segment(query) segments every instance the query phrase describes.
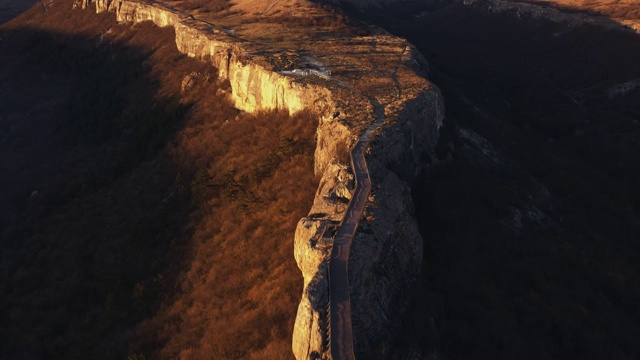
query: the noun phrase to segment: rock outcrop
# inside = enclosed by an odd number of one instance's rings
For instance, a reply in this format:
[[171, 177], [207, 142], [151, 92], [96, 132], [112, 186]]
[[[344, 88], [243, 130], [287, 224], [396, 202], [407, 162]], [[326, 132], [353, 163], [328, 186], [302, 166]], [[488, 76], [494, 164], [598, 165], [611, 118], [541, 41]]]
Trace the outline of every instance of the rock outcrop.
[[[322, 177], [310, 215], [299, 222], [295, 236], [294, 254], [304, 279], [304, 288], [296, 319], [292, 343], [293, 351], [298, 359], [331, 358], [328, 349], [328, 260], [331, 249], [331, 235], [341, 220], [355, 186], [349, 163], [349, 150], [364, 130], [373, 123], [380, 124], [370, 145], [367, 161], [374, 190], [370, 195], [365, 216], [351, 250], [349, 278], [352, 301], [356, 354], [365, 356], [381, 346], [390, 345], [406, 308], [407, 295], [420, 270], [422, 259], [422, 241], [413, 218], [412, 203], [408, 186], [418, 173], [425, 156], [432, 154], [444, 114], [442, 99], [438, 90], [420, 75], [426, 64], [411, 45], [378, 29], [374, 35], [363, 36], [349, 35], [338, 39], [329, 37], [297, 45], [304, 55], [306, 65], [332, 67], [331, 76], [296, 76], [315, 72], [295, 72], [280, 66], [276, 60], [283, 50], [235, 35], [231, 30], [196, 17], [165, 4], [153, 2], [96, 0], [97, 12], [114, 11], [119, 22], [153, 21], [157, 26], [174, 26], [177, 48], [184, 53], [210, 63], [219, 69], [219, 79], [229, 81], [231, 89], [230, 97], [237, 108], [250, 112], [279, 109], [294, 113], [305, 110], [315, 113], [319, 118], [315, 156], [315, 172]], [[84, 8], [88, 6], [87, 0], [76, 5]]]
[[[427, 91], [408, 101], [404, 101], [397, 111], [390, 110], [386, 116], [387, 124], [378, 129], [375, 140], [370, 143], [367, 161], [374, 189], [372, 193], [351, 250], [349, 265], [349, 279], [352, 308], [352, 318], [356, 356], [362, 358], [378, 358], [394, 345], [395, 336], [401, 331], [400, 322], [406, 312], [410, 293], [422, 265], [423, 243], [413, 216], [413, 205], [409, 186], [416, 178], [427, 159], [433, 158], [433, 148], [438, 140], [438, 130], [442, 123], [444, 109], [440, 92]], [[347, 165], [332, 162], [326, 168], [309, 216], [299, 221], [295, 241], [296, 260], [305, 277], [304, 295], [298, 309], [293, 338], [293, 350], [298, 359], [330, 359], [327, 336], [329, 300], [327, 292], [330, 273], [327, 265], [331, 250], [331, 236], [346, 210], [350, 196], [348, 191], [353, 189], [353, 178]]]

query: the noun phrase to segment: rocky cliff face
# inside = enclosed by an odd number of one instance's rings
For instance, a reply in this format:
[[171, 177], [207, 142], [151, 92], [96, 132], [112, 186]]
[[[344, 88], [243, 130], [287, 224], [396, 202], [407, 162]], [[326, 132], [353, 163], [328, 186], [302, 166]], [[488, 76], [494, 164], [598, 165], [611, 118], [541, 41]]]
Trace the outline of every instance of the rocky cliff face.
[[[422, 265], [423, 243], [413, 216], [413, 206], [409, 184], [413, 182], [425, 163], [425, 158], [432, 158], [434, 145], [438, 142], [438, 131], [444, 115], [443, 98], [435, 88], [407, 101], [403, 101], [397, 112], [389, 111], [387, 117], [388, 124], [380, 129], [370, 147], [367, 161], [374, 188], [352, 247], [349, 264], [349, 282], [351, 290], [352, 316], [356, 356], [360, 358], [379, 358], [385, 355], [385, 349], [393, 348], [394, 335], [399, 333], [402, 318], [406, 312], [410, 293]], [[326, 167], [310, 215], [299, 222], [296, 233], [295, 244], [296, 260], [304, 275], [303, 297], [298, 309], [293, 338], [293, 350], [298, 359], [329, 359], [327, 334], [329, 297], [327, 292], [329, 280], [328, 261], [330, 256], [332, 231], [342, 218], [354, 187], [351, 169], [345, 164], [333, 162]]]
[[[425, 65], [424, 60], [404, 41], [382, 32], [376, 35], [333, 41], [328, 49], [332, 56], [321, 55], [328, 59], [336, 59], [336, 68], [347, 62], [350, 71], [359, 70], [357, 77], [340, 76], [337, 71], [330, 79], [302, 79], [279, 71], [270, 57], [265, 56], [264, 45], [238, 38], [229, 30], [197, 19], [189, 14], [160, 3], [145, 3], [127, 0], [122, 1], [98, 0], [95, 7], [98, 12], [114, 11], [119, 22], [153, 21], [157, 26], [174, 26], [178, 50], [208, 62], [219, 69], [219, 77], [231, 84], [231, 99], [237, 108], [250, 112], [274, 109], [286, 110], [292, 113], [304, 110], [317, 114], [319, 118], [315, 156], [315, 170], [322, 178], [310, 215], [299, 222], [295, 236], [294, 254], [304, 279], [304, 288], [296, 319], [292, 344], [293, 352], [298, 359], [330, 358], [328, 351], [328, 259], [331, 249], [331, 235], [335, 225], [341, 221], [355, 185], [349, 164], [349, 150], [364, 128], [382, 116], [385, 120], [376, 131], [376, 139], [372, 142], [368, 159], [375, 194], [370, 195], [367, 211], [351, 252], [349, 277], [352, 300], [354, 332], [357, 354], [366, 356], [376, 348], [389, 345], [404, 313], [406, 296], [422, 265], [422, 242], [413, 218], [412, 204], [408, 185], [418, 173], [424, 155], [431, 154], [436, 143], [444, 112], [440, 92], [418, 74]], [[77, 6], [88, 7], [87, 0]]]
[[332, 93], [323, 87], [295, 83], [290, 79], [271, 70], [269, 64], [258, 56], [251, 54], [251, 46], [247, 46], [239, 39], [228, 35], [224, 29], [207, 27], [204, 23], [196, 20], [188, 14], [156, 3], [146, 3], [134, 1], [122, 1], [98, 0], [96, 4], [96, 12], [115, 11], [118, 22], [134, 22], [151, 21], [160, 27], [171, 26], [175, 28], [177, 48], [187, 55], [208, 61], [219, 70], [219, 78], [230, 80], [232, 91], [232, 100], [236, 107], [245, 111], [254, 112], [261, 110], [285, 109], [293, 113], [310, 108], [328, 112], [324, 109], [331, 104]]

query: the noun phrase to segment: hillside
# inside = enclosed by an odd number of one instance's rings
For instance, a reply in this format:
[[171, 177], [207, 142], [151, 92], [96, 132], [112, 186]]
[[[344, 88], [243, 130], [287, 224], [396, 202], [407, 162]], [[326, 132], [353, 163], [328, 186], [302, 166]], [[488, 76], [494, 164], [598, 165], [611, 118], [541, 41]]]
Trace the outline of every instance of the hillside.
[[191, 348], [185, 359], [204, 352], [226, 358], [270, 358], [291, 356], [291, 334], [302, 280], [291, 253], [296, 222], [308, 212], [317, 183], [312, 171], [316, 120], [304, 113], [293, 117], [277, 112], [250, 114], [231, 108], [227, 94], [228, 84], [216, 82], [216, 69], [176, 51], [173, 30], [144, 23], [134, 27], [117, 24], [112, 14], [96, 14], [92, 11], [72, 10], [72, 1], [54, 1], [34, 8], [0, 28], [1, 93], [0, 210], [1, 247], [0, 276], [0, 357], [4, 359], [81, 358], [167, 358]]
[[446, 139], [439, 146], [441, 163], [414, 188], [414, 199], [425, 245], [425, 277], [413, 325], [408, 332], [430, 349], [438, 349], [445, 358], [530, 359], [565, 358], [596, 359], [633, 359], [640, 353], [636, 339], [640, 336], [639, 318], [640, 196], [637, 185], [640, 181], [640, 86], [640, 37], [636, 33], [588, 23], [564, 22], [520, 16], [515, 12], [494, 12], [485, 7], [456, 2], [447, 6], [407, 10], [400, 7], [376, 13], [361, 14], [414, 43], [430, 63], [430, 78], [440, 86], [446, 99]]

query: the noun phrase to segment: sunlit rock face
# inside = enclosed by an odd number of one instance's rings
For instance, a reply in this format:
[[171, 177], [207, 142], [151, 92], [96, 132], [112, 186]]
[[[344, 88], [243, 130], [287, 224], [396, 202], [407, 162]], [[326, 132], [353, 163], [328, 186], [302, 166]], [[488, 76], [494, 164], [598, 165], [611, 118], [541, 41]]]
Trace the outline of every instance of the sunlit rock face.
[[[372, 179], [377, 185], [352, 246], [349, 267], [349, 278], [352, 307], [352, 319], [357, 358], [378, 358], [381, 348], [390, 349], [400, 329], [401, 321], [407, 309], [409, 296], [420, 271], [422, 263], [423, 243], [414, 219], [410, 189], [405, 182], [376, 159], [369, 159]], [[309, 216], [298, 223], [294, 247], [295, 258], [304, 276], [304, 287], [302, 300], [298, 308], [293, 337], [293, 350], [297, 359], [331, 359], [328, 346], [329, 272], [328, 266], [331, 248], [330, 233], [346, 209], [347, 205], [334, 191], [341, 187], [350, 188], [351, 176], [345, 176], [346, 169], [345, 165], [331, 164], [323, 177], [314, 205]]]
[[[134, 23], [150, 20], [159, 26], [171, 26], [175, 29], [177, 49], [188, 55], [209, 62], [218, 69], [219, 80], [228, 80], [230, 87], [230, 99], [237, 108], [249, 112], [279, 109], [294, 113], [305, 110], [317, 114], [318, 122], [314, 169], [321, 180], [310, 215], [300, 220], [295, 233], [294, 256], [303, 276], [304, 288], [295, 323], [292, 342], [292, 350], [297, 359], [330, 359], [328, 339], [328, 268], [332, 233], [343, 217], [356, 184], [350, 168], [350, 149], [370, 124], [382, 119], [372, 135], [367, 157], [374, 192], [370, 195], [366, 211], [352, 249], [349, 267], [350, 292], [352, 297], [354, 333], [357, 354], [365, 357], [378, 347], [390, 345], [406, 310], [406, 298], [422, 266], [422, 241], [415, 224], [409, 187], [436, 145], [444, 113], [442, 98], [438, 89], [420, 76], [427, 64], [409, 43], [381, 31], [373, 35], [343, 39], [327, 44], [323, 51], [331, 52], [330, 61], [349, 64], [349, 70], [344, 77], [336, 76], [327, 80], [305, 81], [278, 71], [268, 58], [260, 55], [262, 49], [254, 43], [240, 40], [224, 28], [205, 26], [188, 14], [157, 3], [99, 0], [95, 3], [97, 12], [114, 11], [119, 22]], [[87, 0], [80, 0], [75, 7], [88, 7]], [[348, 77], [357, 69], [358, 77]]]
[[[320, 120], [318, 130], [318, 146], [315, 156], [315, 173], [320, 175], [329, 162], [333, 159], [338, 151], [346, 152], [348, 142], [355, 135], [344, 125], [339, 120], [348, 114], [347, 109], [333, 101], [334, 93], [345, 90], [335, 89], [330, 90], [325, 87], [301, 82], [272, 70], [272, 66], [259, 57], [252, 55], [250, 50], [236, 39], [217, 29], [212, 32], [201, 28], [198, 23], [186, 15], [163, 7], [159, 5], [129, 1], [112, 2], [104, 0], [97, 0], [96, 5], [96, 12], [114, 11], [119, 22], [134, 22], [151, 21], [160, 26], [173, 26], [176, 33], [176, 44], [178, 49], [189, 56], [208, 61], [219, 70], [219, 78], [230, 81], [231, 89], [230, 98], [236, 108], [252, 113], [262, 110], [285, 110], [292, 114], [305, 110], [318, 114]], [[77, 6], [84, 7], [88, 6], [86, 0]], [[334, 114], [342, 114], [340, 119]], [[349, 96], [342, 96], [342, 101]]]
[[[395, 110], [390, 107], [386, 117], [389, 124], [383, 127], [371, 143], [367, 160], [374, 188], [351, 250], [349, 276], [356, 355], [365, 358], [381, 356], [380, 350], [393, 347], [394, 335], [399, 334], [402, 319], [407, 310], [409, 295], [422, 266], [423, 243], [413, 216], [413, 205], [409, 186], [415, 179], [426, 159], [433, 158], [433, 149], [438, 140], [438, 133], [444, 114], [443, 100], [439, 91], [434, 88], [406, 101]], [[293, 338], [293, 351], [298, 359], [330, 358], [325, 329], [328, 322], [328, 259], [330, 255], [330, 239], [331, 225], [339, 222], [346, 210], [349, 196], [345, 193], [354, 190], [353, 177], [346, 165], [332, 162], [325, 169], [310, 215], [299, 222], [295, 240], [296, 261], [304, 276], [303, 298], [298, 309]]]
[[353, 176], [349, 173], [346, 165], [333, 162], [328, 166], [322, 178], [309, 216], [300, 220], [296, 229], [294, 245], [294, 255], [299, 268], [303, 275], [304, 286], [302, 299], [298, 307], [292, 342], [292, 349], [297, 359], [317, 359], [330, 357], [328, 346], [329, 304], [329, 274], [328, 270], [331, 247], [330, 242], [330, 236], [334, 226], [338, 225], [347, 207], [349, 201], [337, 195], [337, 189], [353, 190]]
[[118, 22], [134, 22], [151, 21], [160, 26], [171, 26], [175, 28], [177, 49], [187, 55], [209, 61], [219, 70], [219, 76], [231, 83], [233, 104], [238, 108], [248, 112], [263, 110], [284, 109], [292, 113], [307, 109], [321, 108], [331, 101], [331, 93], [324, 88], [316, 86], [308, 86], [294, 82], [292, 78], [284, 76], [252, 61], [251, 54], [220, 30], [210, 32], [198, 26], [198, 22], [191, 19], [186, 15], [152, 4], [125, 1], [113, 2], [98, 0], [96, 4], [96, 12], [115, 11]]

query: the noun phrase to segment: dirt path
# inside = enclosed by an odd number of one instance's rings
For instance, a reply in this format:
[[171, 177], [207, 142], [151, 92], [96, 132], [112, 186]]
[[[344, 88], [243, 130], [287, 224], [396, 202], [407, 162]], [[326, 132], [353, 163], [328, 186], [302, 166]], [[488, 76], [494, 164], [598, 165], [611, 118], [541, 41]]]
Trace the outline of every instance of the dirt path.
[[356, 182], [356, 188], [341, 224], [335, 236], [331, 254], [330, 265], [330, 350], [332, 360], [355, 359], [353, 340], [352, 320], [348, 276], [348, 264], [351, 246], [356, 233], [359, 222], [362, 217], [366, 203], [372, 187], [369, 172], [364, 155], [372, 134], [385, 120], [384, 112], [386, 105], [381, 105], [372, 97], [363, 95], [369, 99], [375, 110], [376, 121], [369, 126], [361, 137], [351, 153], [351, 160]]
[[[329, 328], [330, 340], [329, 346], [332, 360], [355, 360], [348, 275], [348, 265], [351, 246], [356, 233], [359, 222], [362, 217], [368, 196], [371, 190], [371, 179], [364, 155], [373, 133], [385, 120], [385, 109], [388, 104], [380, 104], [375, 97], [365, 94], [360, 94], [368, 99], [373, 108], [376, 119], [364, 132], [351, 152], [351, 160], [356, 182], [355, 190], [342, 222], [335, 236], [331, 254], [329, 271], [330, 275], [330, 324]], [[406, 46], [399, 55], [398, 64], [390, 75], [398, 92], [390, 102], [397, 100], [402, 96], [402, 90], [397, 77], [397, 72], [407, 48]], [[371, 46], [375, 49], [378, 44], [374, 42]]]
[[265, 14], [269, 12], [273, 6], [275, 6], [281, 0], [276, 0], [272, 2], [271, 2], [265, 9], [262, 13], [263, 14]]

